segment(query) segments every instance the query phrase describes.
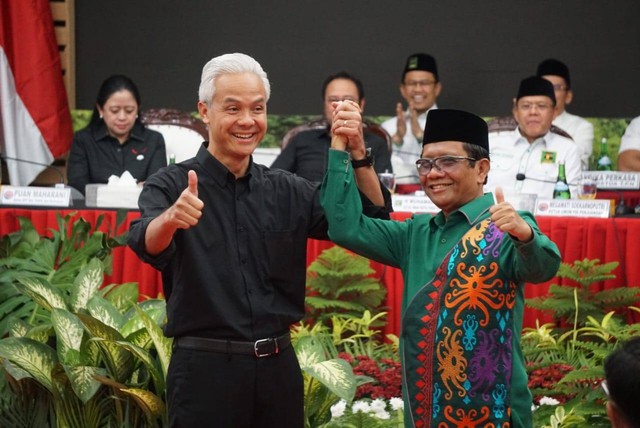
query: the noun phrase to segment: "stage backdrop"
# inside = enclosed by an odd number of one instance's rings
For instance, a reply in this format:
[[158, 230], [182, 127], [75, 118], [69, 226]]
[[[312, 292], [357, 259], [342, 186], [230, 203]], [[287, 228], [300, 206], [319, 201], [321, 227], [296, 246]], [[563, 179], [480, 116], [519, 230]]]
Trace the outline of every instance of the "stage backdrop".
[[391, 115], [399, 98], [398, 85], [404, 60], [410, 54], [421, 50], [437, 57], [443, 88], [439, 106], [466, 109], [484, 116], [508, 114], [520, 80], [534, 73], [539, 61], [552, 56], [565, 61], [571, 69], [575, 97], [570, 112], [590, 117], [632, 117], [640, 114], [640, 56], [637, 51], [640, 40], [640, 2], [636, 0], [591, 1], [577, 0], [550, 1], [458, 0], [373, 1], [369, 0], [233, 1], [205, 0], [110, 0], [108, 1], [76, 1], [77, 85], [77, 108], [91, 108], [100, 82], [111, 73], [123, 73], [132, 77], [141, 87], [144, 107], [170, 107], [194, 111], [202, 65], [213, 56], [238, 51], [253, 55], [270, 75], [273, 90], [268, 112], [276, 114], [319, 114], [321, 81], [330, 73], [346, 68], [364, 80], [368, 115]]

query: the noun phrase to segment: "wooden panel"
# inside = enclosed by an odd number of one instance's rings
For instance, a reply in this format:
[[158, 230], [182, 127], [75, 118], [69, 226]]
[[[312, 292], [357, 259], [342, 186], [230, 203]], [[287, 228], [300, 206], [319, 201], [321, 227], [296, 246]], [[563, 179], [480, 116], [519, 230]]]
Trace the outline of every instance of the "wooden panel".
[[62, 71], [64, 82], [70, 108], [74, 109], [76, 104], [75, 59], [75, 0], [50, 0], [50, 5], [55, 28], [56, 39], [58, 44]]

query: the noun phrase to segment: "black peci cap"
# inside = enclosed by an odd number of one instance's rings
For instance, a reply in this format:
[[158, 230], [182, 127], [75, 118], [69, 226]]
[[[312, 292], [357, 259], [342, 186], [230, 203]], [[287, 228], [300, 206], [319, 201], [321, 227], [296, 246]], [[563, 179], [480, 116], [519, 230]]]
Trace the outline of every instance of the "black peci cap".
[[430, 72], [435, 76], [436, 81], [439, 80], [438, 75], [436, 60], [430, 55], [422, 53], [417, 53], [408, 57], [403, 71], [402, 78], [402, 82], [404, 82], [404, 77], [408, 72], [417, 70]]
[[565, 81], [567, 88], [571, 88], [571, 83], [569, 70], [567, 66], [562, 62], [558, 60], [554, 59], [547, 59], [539, 64], [537, 70], [536, 74], [538, 77], [542, 77], [546, 75], [550, 75], [562, 77]]
[[445, 141], [458, 141], [473, 144], [482, 147], [489, 152], [488, 133], [487, 123], [481, 118], [471, 113], [459, 110], [445, 109], [436, 109], [428, 111], [423, 140], [423, 145]]
[[546, 96], [550, 98], [554, 104], [556, 103], [555, 92], [552, 83], [545, 79], [536, 76], [532, 76], [522, 80], [520, 84], [516, 99], [517, 100], [526, 96]]

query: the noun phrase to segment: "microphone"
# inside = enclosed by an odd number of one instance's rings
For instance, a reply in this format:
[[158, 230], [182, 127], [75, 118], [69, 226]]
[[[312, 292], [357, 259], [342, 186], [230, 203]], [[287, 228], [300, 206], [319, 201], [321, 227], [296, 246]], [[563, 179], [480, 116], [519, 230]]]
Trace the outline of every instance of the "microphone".
[[550, 183], [556, 183], [556, 181], [542, 179], [531, 177], [526, 176], [524, 173], [519, 173], [517, 174], [516, 175], [516, 180], [519, 181], [529, 180], [541, 182]]
[[9, 161], [13, 161], [25, 163], [40, 166], [54, 170], [58, 175], [60, 180], [59, 183], [64, 185], [65, 181], [64, 178], [64, 174], [60, 168], [56, 166], [40, 162], [33, 161], [29, 160], [6, 156], [0, 154], [0, 159], [4, 160], [5, 162], [9, 160]]

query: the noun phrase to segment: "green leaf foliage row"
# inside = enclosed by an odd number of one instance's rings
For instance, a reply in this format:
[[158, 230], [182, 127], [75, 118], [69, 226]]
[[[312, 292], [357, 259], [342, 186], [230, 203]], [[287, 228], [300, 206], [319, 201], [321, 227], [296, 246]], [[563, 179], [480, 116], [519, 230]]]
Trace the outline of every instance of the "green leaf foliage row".
[[598, 260], [585, 260], [561, 264], [557, 277], [567, 280], [565, 285], [552, 284], [549, 289], [549, 295], [543, 298], [527, 299], [527, 306], [552, 312], [555, 322], [524, 329], [521, 343], [529, 378], [529, 386], [534, 396], [534, 403], [539, 404], [540, 397], [548, 397], [561, 401], [558, 406], [542, 404], [534, 412], [534, 427], [609, 427], [610, 423], [606, 416], [605, 406], [607, 399], [600, 385], [604, 377], [603, 365], [606, 357], [625, 341], [640, 333], [640, 324], [628, 322], [631, 313], [639, 314], [640, 310], [635, 306], [640, 296], [640, 290], [636, 287], [623, 287], [610, 290], [599, 291], [595, 284], [604, 280], [614, 278], [612, 271], [618, 266], [617, 262], [600, 264]]
[[112, 248], [124, 244], [125, 236], [115, 236], [116, 224], [110, 232], [98, 231], [103, 219], [99, 218], [94, 228], [82, 219], [72, 220], [73, 214], [58, 217], [58, 231], [51, 231], [51, 237], [39, 237], [30, 221], [21, 219], [21, 230], [0, 239], [0, 281], [2, 338], [0, 342], [0, 365], [3, 375], [0, 384], [0, 426], [23, 427], [103, 427], [166, 426], [165, 394], [167, 369], [172, 342], [163, 336], [160, 327], [167, 316], [163, 299], [138, 302], [139, 294], [137, 284], [109, 285], [103, 288], [104, 273], [110, 270]]

